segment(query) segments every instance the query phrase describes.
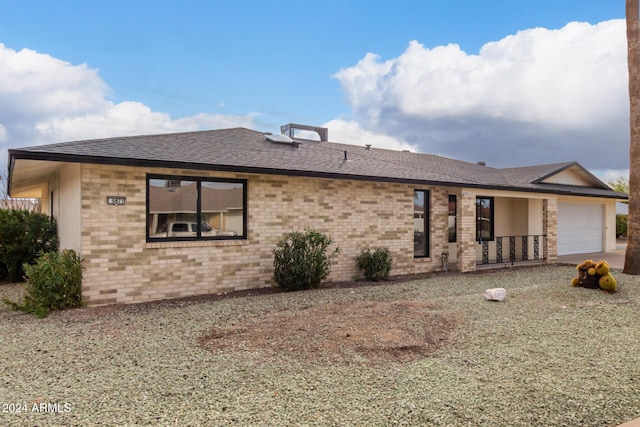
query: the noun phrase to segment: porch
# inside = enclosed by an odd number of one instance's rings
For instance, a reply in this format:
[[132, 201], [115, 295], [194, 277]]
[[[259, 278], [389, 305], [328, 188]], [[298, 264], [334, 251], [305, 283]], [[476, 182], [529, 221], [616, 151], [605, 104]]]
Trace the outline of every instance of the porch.
[[546, 263], [556, 258], [556, 235], [554, 231], [556, 226], [556, 206], [553, 200], [542, 198], [536, 198], [536, 195], [526, 195], [494, 192], [486, 195], [475, 194], [475, 207], [474, 211], [475, 235], [471, 238], [472, 246], [468, 248], [473, 256], [473, 269], [491, 268]]
[[544, 251], [546, 235], [540, 234], [533, 235], [518, 235], [489, 237], [478, 241], [476, 261], [476, 269], [485, 267], [508, 266], [513, 266], [526, 264], [545, 263], [547, 258]]

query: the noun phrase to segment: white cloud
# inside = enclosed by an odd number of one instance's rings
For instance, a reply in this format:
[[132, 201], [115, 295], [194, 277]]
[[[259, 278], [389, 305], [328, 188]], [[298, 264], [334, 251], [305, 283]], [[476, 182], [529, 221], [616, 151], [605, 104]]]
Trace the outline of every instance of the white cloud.
[[116, 105], [106, 102], [103, 110], [82, 115], [61, 118], [57, 117], [49, 118], [36, 124], [35, 128], [40, 134], [50, 140], [77, 140], [104, 137], [189, 131], [194, 131], [205, 128], [223, 128], [239, 126], [246, 127], [252, 127], [252, 114], [245, 116], [235, 116], [215, 114], [199, 114], [195, 116], [177, 119], [172, 119], [169, 114], [150, 111], [150, 108], [138, 102], [122, 102]]
[[65, 141], [127, 135], [174, 132], [237, 126], [252, 127], [255, 114], [239, 115], [204, 114], [181, 118], [172, 118], [169, 114], [153, 111], [142, 103], [136, 102], [113, 103], [109, 99], [111, 92], [108, 86], [98, 75], [98, 70], [89, 68], [86, 64], [75, 65], [29, 49], [15, 51], [0, 44], [0, 155], [0, 168], [6, 169], [6, 149]]
[[335, 74], [352, 109], [354, 118], [364, 129], [389, 135], [418, 146], [423, 151], [473, 161], [483, 160], [494, 167], [576, 160], [590, 168], [628, 168], [628, 95], [625, 20], [612, 20], [595, 25], [573, 22], [558, 30], [539, 28], [526, 30], [483, 46], [478, 55], [467, 54], [456, 45], [440, 46], [430, 49], [413, 40], [399, 57], [384, 61], [374, 54], [368, 54], [354, 66], [342, 69]]
[[375, 148], [383, 148], [395, 150], [403, 150], [418, 151], [416, 146], [407, 143], [390, 136], [372, 132], [364, 129], [356, 122], [339, 119], [335, 119], [322, 125], [329, 129], [329, 140], [332, 141], [364, 146], [370, 144]]
[[103, 103], [105, 97], [109, 95], [109, 90], [107, 86], [98, 76], [97, 70], [90, 69], [86, 64], [78, 65], [73, 65], [50, 56], [26, 49], [17, 52], [0, 44], [0, 112], [23, 118], [35, 115], [45, 116], [56, 115], [71, 115], [84, 113], [95, 109]]

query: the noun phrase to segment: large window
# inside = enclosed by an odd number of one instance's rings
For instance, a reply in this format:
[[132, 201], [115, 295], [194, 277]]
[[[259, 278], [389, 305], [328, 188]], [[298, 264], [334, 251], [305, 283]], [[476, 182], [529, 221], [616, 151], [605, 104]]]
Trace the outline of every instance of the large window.
[[448, 210], [448, 242], [453, 243], [457, 241], [457, 213], [456, 215], [457, 207], [457, 199], [456, 195], [449, 195]]
[[492, 241], [494, 238], [494, 197], [476, 197], [476, 241]]
[[166, 240], [229, 239], [246, 238], [246, 181], [172, 176], [147, 175], [147, 241]]
[[414, 190], [414, 257], [429, 257], [429, 191], [425, 190]]

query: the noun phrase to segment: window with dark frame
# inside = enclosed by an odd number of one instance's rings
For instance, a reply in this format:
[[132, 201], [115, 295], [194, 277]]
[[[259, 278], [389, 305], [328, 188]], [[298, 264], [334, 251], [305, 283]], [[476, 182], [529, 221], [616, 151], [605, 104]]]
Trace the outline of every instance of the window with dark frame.
[[448, 242], [453, 243], [457, 242], [457, 214], [456, 216], [457, 208], [457, 195], [449, 195], [448, 208]]
[[430, 192], [427, 190], [414, 190], [414, 257], [429, 257], [429, 223], [430, 201]]
[[483, 241], [494, 241], [494, 197], [480, 197], [480, 196], [476, 198], [476, 240], [480, 242]]
[[162, 175], [147, 175], [147, 241], [186, 240], [199, 240], [242, 239], [246, 238], [247, 213], [246, 208], [246, 180], [205, 178]]

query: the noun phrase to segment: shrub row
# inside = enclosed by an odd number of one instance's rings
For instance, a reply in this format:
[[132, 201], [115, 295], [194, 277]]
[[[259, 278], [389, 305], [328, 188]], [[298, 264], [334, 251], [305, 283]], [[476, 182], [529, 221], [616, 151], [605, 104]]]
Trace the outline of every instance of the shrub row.
[[[320, 284], [330, 273], [331, 259], [335, 254], [339, 252], [339, 248], [335, 248], [329, 255], [328, 250], [333, 241], [328, 235], [312, 230], [308, 230], [304, 232], [292, 232], [279, 242], [274, 250], [274, 280], [283, 290], [290, 291], [317, 288]], [[362, 252], [356, 259], [356, 267], [362, 271], [366, 279], [375, 281], [388, 279], [392, 264], [392, 259], [388, 248], [381, 248], [374, 251], [367, 250]]]
[[[82, 306], [81, 289], [82, 268], [80, 258], [73, 249], [60, 252], [41, 252], [34, 265], [24, 262], [22, 266], [26, 276], [26, 293], [22, 304], [3, 299], [5, 303], [10, 305], [13, 309], [35, 314], [39, 317], [46, 317], [53, 310]], [[330, 273], [331, 259], [340, 249], [336, 247], [332, 252], [328, 253], [333, 241], [328, 235], [312, 230], [301, 232], [292, 232], [279, 242], [274, 250], [274, 278], [277, 284], [286, 291], [290, 291], [317, 288]], [[388, 248], [381, 248], [373, 251], [365, 250], [356, 259], [356, 267], [362, 271], [366, 279], [375, 281], [387, 279], [391, 269], [392, 259]], [[50, 222], [54, 227], [56, 223]]]

